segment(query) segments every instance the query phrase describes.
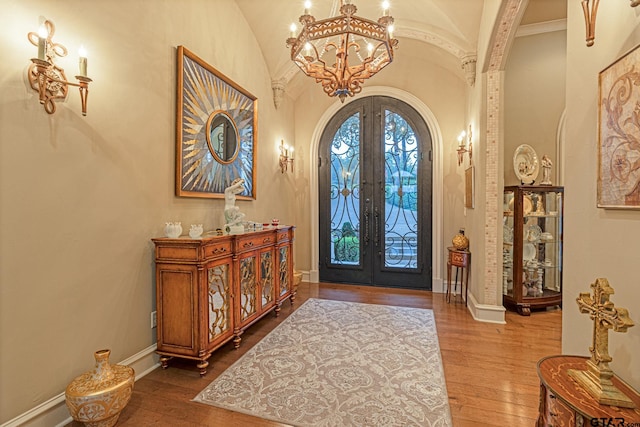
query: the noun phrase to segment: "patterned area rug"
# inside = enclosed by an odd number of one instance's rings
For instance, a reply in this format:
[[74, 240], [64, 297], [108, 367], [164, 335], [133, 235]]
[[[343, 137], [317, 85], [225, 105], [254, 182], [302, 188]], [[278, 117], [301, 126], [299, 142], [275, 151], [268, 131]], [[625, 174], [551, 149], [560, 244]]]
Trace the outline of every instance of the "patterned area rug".
[[452, 426], [433, 312], [431, 310], [314, 299], [309, 299], [270, 333], [202, 391], [194, 400], [203, 403], [295, 426], [376, 426]]

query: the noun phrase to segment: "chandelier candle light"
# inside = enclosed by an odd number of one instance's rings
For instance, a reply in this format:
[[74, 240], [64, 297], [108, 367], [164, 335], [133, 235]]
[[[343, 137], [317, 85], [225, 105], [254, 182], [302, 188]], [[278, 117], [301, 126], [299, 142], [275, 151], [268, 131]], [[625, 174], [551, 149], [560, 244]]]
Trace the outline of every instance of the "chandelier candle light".
[[350, 0], [340, 0], [340, 15], [318, 21], [310, 13], [311, 4], [308, 0], [305, 4], [304, 14], [298, 18], [303, 27], [296, 38], [296, 24], [292, 24], [290, 37], [286, 41], [287, 47], [291, 48], [291, 60], [307, 75], [321, 84], [325, 93], [332, 97], [338, 97], [343, 103], [347, 95], [351, 97], [360, 92], [364, 81], [374, 75], [387, 65], [393, 61], [393, 48], [397, 46], [398, 40], [393, 37], [393, 17], [389, 15], [389, 1], [383, 2], [383, 15], [376, 22], [356, 16], [357, 8]]

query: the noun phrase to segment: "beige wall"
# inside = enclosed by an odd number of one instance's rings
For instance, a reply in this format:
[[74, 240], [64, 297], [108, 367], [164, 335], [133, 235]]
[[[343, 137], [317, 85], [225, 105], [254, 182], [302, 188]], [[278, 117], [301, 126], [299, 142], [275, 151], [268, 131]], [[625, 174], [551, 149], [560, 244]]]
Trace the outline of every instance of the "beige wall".
[[[270, 79], [258, 45], [233, 0], [194, 0], [187, 3], [175, 0], [158, 2], [105, 0], [94, 2], [68, 0], [63, 6], [53, 1], [4, 1], [0, 21], [0, 40], [4, 50], [0, 69], [0, 357], [0, 424], [59, 394], [73, 378], [93, 366], [93, 351], [110, 347], [114, 364], [154, 344], [156, 331], [150, 329], [150, 313], [155, 307], [153, 248], [150, 238], [162, 235], [165, 221], [181, 221], [187, 230], [190, 223], [204, 223], [207, 231], [221, 225], [224, 201], [174, 197], [174, 143], [176, 75], [176, 45], [185, 46], [259, 98], [257, 201], [238, 202], [249, 219], [262, 220], [278, 216], [282, 223], [294, 223], [293, 184], [291, 176], [279, 173], [276, 146], [280, 139], [293, 140], [293, 108], [287, 99], [277, 112], [273, 105]], [[71, 77], [77, 72], [77, 49], [82, 42], [89, 52], [88, 72], [92, 78], [87, 117], [81, 117], [78, 91], [73, 87], [66, 102], [59, 104], [55, 115], [47, 115], [24, 79], [29, 59], [36, 56], [36, 48], [27, 41], [27, 32], [37, 30], [40, 14], [56, 23], [54, 40], [67, 46], [70, 55], [60, 62]]]
[[[565, 107], [566, 43], [566, 31], [555, 31], [553, 32], [516, 38], [509, 52], [505, 69], [505, 88], [504, 179], [505, 185], [518, 185], [520, 181], [515, 174], [512, 159], [516, 148], [522, 144], [528, 144], [536, 151], [539, 161], [545, 153], [554, 163], [552, 170], [552, 182], [558, 185], [557, 174], [559, 160], [556, 154], [558, 125]], [[542, 181], [542, 170], [540, 166], [536, 184]]]
[[595, 45], [587, 48], [584, 41], [584, 22], [580, 5], [576, 2], [569, 2], [567, 40], [567, 95], [565, 185], [565, 232], [563, 330], [563, 353], [588, 355], [592, 324], [588, 316], [579, 313], [575, 300], [579, 293], [590, 291], [590, 284], [600, 277], [608, 278], [616, 293], [610, 299], [618, 306], [626, 308], [637, 325], [624, 333], [609, 332], [609, 352], [613, 358], [612, 369], [635, 388], [640, 390], [640, 286], [636, 269], [640, 258], [640, 211], [596, 209], [597, 161], [598, 73], [626, 52], [640, 43], [640, 29], [638, 25], [637, 10], [630, 8], [628, 2], [604, 2], [598, 10]]

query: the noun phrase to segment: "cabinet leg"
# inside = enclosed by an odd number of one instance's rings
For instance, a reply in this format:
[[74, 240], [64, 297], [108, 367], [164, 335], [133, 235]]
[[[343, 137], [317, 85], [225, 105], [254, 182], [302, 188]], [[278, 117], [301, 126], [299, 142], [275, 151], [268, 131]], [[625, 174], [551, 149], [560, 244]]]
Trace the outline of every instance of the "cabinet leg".
[[447, 286], [445, 294], [445, 299], [447, 303], [450, 303], [451, 285], [451, 267], [452, 269], [450, 262], [448, 262], [447, 265]]
[[168, 368], [168, 364], [171, 359], [173, 359], [173, 357], [169, 356], [161, 356], [160, 359], [161, 367], [162, 369], [166, 369]]
[[200, 376], [203, 377], [205, 376], [207, 372], [207, 368], [209, 364], [210, 363], [206, 360], [202, 360], [197, 364], [197, 367], [200, 371]]
[[277, 303], [275, 307], [274, 313], [275, 311], [275, 317], [278, 317], [281, 310], [281, 303]]
[[518, 313], [521, 315], [526, 316], [530, 316], [530, 305], [528, 304], [518, 304], [517, 309]]
[[233, 339], [234, 347], [236, 349], [238, 349], [240, 345], [242, 338], [241, 339], [240, 335], [235, 335]]

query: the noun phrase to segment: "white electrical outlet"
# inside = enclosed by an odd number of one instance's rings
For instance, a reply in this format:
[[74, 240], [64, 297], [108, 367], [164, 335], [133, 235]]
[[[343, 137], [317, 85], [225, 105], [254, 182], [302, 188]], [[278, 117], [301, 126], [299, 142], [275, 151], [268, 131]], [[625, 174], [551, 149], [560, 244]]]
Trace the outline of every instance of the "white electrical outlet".
[[152, 312], [151, 313], [151, 329], [156, 328], [157, 326], [157, 313], [158, 312], [154, 311]]

